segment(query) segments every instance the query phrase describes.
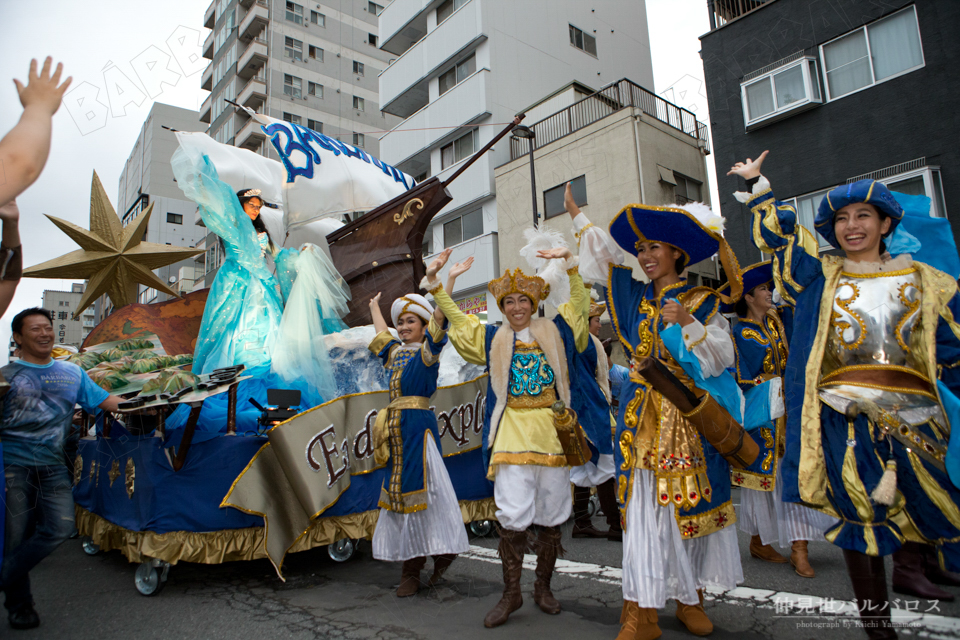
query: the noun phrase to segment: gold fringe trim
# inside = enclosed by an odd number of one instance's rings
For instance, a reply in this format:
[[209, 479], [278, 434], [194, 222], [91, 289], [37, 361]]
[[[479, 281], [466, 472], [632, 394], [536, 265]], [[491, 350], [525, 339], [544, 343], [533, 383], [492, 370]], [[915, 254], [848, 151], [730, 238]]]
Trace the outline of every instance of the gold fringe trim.
[[[208, 532], [195, 532], [179, 531], [162, 534], [148, 531], [140, 532], [125, 529], [77, 505], [75, 509], [76, 525], [80, 535], [88, 536], [104, 551], [119, 550], [130, 562], [139, 563], [148, 558], [154, 558], [174, 564], [180, 561], [208, 564], [261, 559], [267, 557], [263, 543], [264, 527], [255, 527]], [[289, 548], [287, 553], [297, 552], [331, 544], [339, 539], [372, 539], [379, 513], [378, 509], [355, 514], [317, 519], [308, 531]], [[464, 523], [482, 520], [495, 520], [496, 507], [493, 497], [471, 501], [458, 501]]]

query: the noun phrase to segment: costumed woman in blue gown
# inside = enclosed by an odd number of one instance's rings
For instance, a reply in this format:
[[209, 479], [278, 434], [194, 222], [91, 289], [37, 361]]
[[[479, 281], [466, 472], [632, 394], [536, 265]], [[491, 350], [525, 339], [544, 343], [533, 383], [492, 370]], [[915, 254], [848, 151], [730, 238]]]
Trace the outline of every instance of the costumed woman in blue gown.
[[[220, 237], [225, 258], [209, 291], [194, 353], [193, 372], [205, 375], [219, 368], [244, 364], [244, 374], [255, 378], [242, 384], [240, 398], [254, 397], [264, 404], [266, 388], [300, 389], [302, 408], [312, 407], [338, 395], [322, 335], [343, 327], [338, 318], [347, 310], [341, 277], [321, 249], [307, 243], [300, 252], [293, 249], [279, 249], [260, 218], [260, 208], [265, 204], [257, 189], [244, 189], [236, 193], [220, 179], [208, 156], [180, 147], [170, 161], [179, 187], [197, 204], [205, 226]], [[218, 419], [220, 410], [226, 413], [226, 396], [207, 399], [201, 414], [201, 431], [205, 422], [217, 429], [224, 423]], [[238, 407], [238, 428], [253, 426], [245, 423], [259, 415], [245, 409], [245, 403]], [[183, 409], [172, 415], [168, 425], [175, 429]], [[269, 269], [267, 255], [272, 256], [277, 270], [276, 277]]]
[[[784, 376], [787, 417], [785, 454], [782, 462], [783, 500], [805, 504], [842, 520], [826, 532], [827, 539], [842, 548], [864, 628], [870, 638], [897, 638], [891, 620], [883, 558], [910, 543], [932, 545], [943, 569], [960, 570], [960, 492], [948, 476], [946, 454], [952, 426], [959, 424], [955, 384], [938, 380], [938, 368], [948, 371], [960, 362], [960, 296], [954, 278], [904, 253], [890, 259], [884, 243], [896, 244], [902, 208], [884, 184], [866, 179], [835, 188], [822, 200], [815, 221], [816, 231], [844, 256], [818, 255], [818, 240], [798, 223], [795, 207], [776, 200], [768, 180], [759, 173], [767, 151], [759, 158], [736, 164], [728, 173], [743, 176], [750, 191], [735, 194], [752, 212], [755, 245], [773, 256], [774, 281], [784, 300], [795, 305], [794, 331]], [[929, 246], [923, 253], [937, 254], [939, 247]]]
[[398, 598], [416, 595], [420, 585], [420, 572], [428, 555], [434, 558], [434, 572], [427, 585], [434, 586], [459, 553], [469, 551], [469, 543], [455, 492], [441, 455], [436, 415], [430, 406], [430, 397], [436, 392], [440, 353], [447, 341], [446, 331], [437, 327], [427, 328], [435, 310], [423, 296], [410, 293], [394, 301], [391, 310], [392, 321], [399, 334], [399, 340], [390, 333], [379, 307], [380, 294], [370, 300], [370, 311], [377, 334], [369, 346], [370, 351], [379, 356], [389, 373], [390, 406], [378, 413], [374, 434], [377, 464], [389, 462], [390, 470], [384, 482], [379, 500], [380, 512], [372, 543], [374, 557], [379, 560], [403, 562], [401, 581], [397, 590]]

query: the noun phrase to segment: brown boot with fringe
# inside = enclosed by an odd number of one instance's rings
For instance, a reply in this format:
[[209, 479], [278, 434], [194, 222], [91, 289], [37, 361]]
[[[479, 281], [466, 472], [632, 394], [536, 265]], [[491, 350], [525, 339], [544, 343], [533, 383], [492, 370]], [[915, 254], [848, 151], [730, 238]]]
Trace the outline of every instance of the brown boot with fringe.
[[686, 605], [677, 600], [677, 605], [676, 616], [693, 635], [702, 636], [709, 635], [713, 630], [713, 625], [707, 616], [702, 605], [703, 599], [702, 590], [698, 590], [699, 603], [696, 605]]
[[520, 587], [520, 580], [524, 553], [527, 547], [527, 532], [501, 529], [498, 551], [502, 564], [504, 587], [503, 596], [497, 604], [486, 616], [484, 620], [484, 626], [488, 628], [499, 626], [506, 622], [510, 614], [522, 606], [522, 599]]

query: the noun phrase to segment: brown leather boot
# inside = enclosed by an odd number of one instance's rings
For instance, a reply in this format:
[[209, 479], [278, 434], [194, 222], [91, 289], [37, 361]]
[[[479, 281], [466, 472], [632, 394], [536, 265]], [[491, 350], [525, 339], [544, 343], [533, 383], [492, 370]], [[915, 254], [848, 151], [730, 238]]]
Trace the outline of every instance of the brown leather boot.
[[433, 586], [439, 582], [445, 572], [456, 558], [458, 554], [440, 554], [442, 555], [433, 556], [434, 563], [433, 568], [433, 572], [427, 584], [429, 586]]
[[939, 564], [938, 554], [935, 547], [927, 545], [921, 545], [921, 551], [923, 558], [923, 573], [933, 584], [956, 587], [960, 585], [960, 575], [941, 568]]
[[749, 547], [750, 555], [755, 558], [772, 563], [786, 563], [789, 561], [769, 545], [763, 544], [759, 535], [753, 535], [751, 539]]
[[621, 523], [619, 506], [616, 499], [615, 490], [615, 483], [613, 478], [597, 486], [597, 493], [601, 508], [606, 519], [608, 527], [607, 539], [613, 541], [622, 541], [623, 532]]
[[418, 557], [403, 562], [402, 569], [402, 577], [396, 593], [398, 597], [407, 597], [415, 595], [418, 591], [420, 584], [420, 573], [426, 561], [426, 557]]
[[919, 597], [924, 599], [951, 602], [955, 599], [954, 595], [938, 587], [929, 580], [922, 570], [924, 545], [914, 542], [905, 542], [900, 549], [893, 553], [894, 568], [893, 575], [893, 590], [897, 593]]
[[522, 606], [522, 598], [520, 588], [520, 580], [522, 569], [523, 556], [527, 546], [527, 532], [501, 529], [498, 551], [502, 564], [504, 587], [503, 596], [497, 604], [486, 616], [484, 620], [485, 627], [492, 628], [501, 625], [506, 622], [510, 614]]
[[607, 536], [607, 532], [601, 531], [595, 528], [589, 515], [590, 488], [574, 486], [573, 504], [574, 522], [572, 537], [577, 538], [602, 538]]
[[891, 624], [889, 600], [887, 592], [883, 557], [870, 556], [844, 548], [843, 553], [864, 629], [871, 640], [893, 640], [898, 637]]
[[563, 549], [561, 545], [561, 532], [560, 527], [544, 527], [540, 531], [536, 546], [537, 559], [536, 576], [534, 587], [534, 602], [546, 613], [554, 615], [560, 613], [561, 609], [560, 604], [552, 594], [550, 584], [557, 558], [563, 554]]
[[657, 609], [647, 608], [640, 608], [636, 602], [624, 601], [620, 622], [622, 627], [615, 640], [655, 640], [661, 636], [662, 632], [658, 625]]
[[808, 555], [807, 540], [797, 540], [792, 543], [790, 562], [799, 576], [807, 578], [811, 578], [815, 577], [815, 572], [809, 562]]
[[713, 630], [713, 625], [707, 616], [702, 605], [703, 599], [702, 590], [698, 590], [699, 603], [696, 605], [686, 605], [677, 600], [677, 605], [676, 616], [693, 635], [702, 636], [709, 635]]

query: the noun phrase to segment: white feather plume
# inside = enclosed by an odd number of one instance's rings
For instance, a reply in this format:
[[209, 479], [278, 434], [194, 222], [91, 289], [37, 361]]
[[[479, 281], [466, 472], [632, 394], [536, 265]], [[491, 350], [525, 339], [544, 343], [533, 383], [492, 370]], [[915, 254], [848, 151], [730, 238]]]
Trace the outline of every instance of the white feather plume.
[[523, 231], [527, 244], [518, 251], [533, 271], [550, 285], [550, 293], [546, 300], [555, 308], [569, 300], [569, 278], [566, 272], [566, 260], [548, 260], [537, 257], [537, 251], [560, 247], [568, 247], [567, 243], [562, 233], [554, 230], [543, 228], [528, 228]]
[[590, 296], [592, 301], [595, 302], [599, 302], [600, 298], [599, 294], [596, 289], [592, 288], [590, 290]]
[[713, 231], [722, 236], [725, 228], [725, 219], [715, 214], [709, 206], [701, 202], [692, 202], [678, 206], [692, 215], [705, 227]]

